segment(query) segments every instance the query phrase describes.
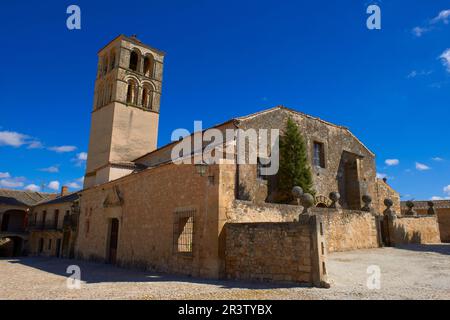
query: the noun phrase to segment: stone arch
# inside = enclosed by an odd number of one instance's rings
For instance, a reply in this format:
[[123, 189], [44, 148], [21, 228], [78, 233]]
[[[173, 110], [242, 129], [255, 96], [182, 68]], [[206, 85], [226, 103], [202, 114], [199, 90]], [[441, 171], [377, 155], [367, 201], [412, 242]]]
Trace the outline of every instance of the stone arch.
[[129, 63], [129, 69], [138, 72], [140, 71], [140, 63], [142, 55], [140, 51], [136, 48], [135, 48], [130, 52]]
[[152, 54], [149, 53], [145, 55], [144, 60], [143, 69], [144, 67], [143, 72], [145, 76], [151, 78], [153, 77], [154, 69], [154, 58]]
[[331, 204], [332, 201], [327, 197], [323, 195], [317, 195], [315, 198], [315, 206], [321, 208], [328, 208]]
[[129, 78], [131, 79], [127, 80], [127, 91], [126, 102], [130, 104], [137, 104], [138, 94], [138, 83], [135, 79]]

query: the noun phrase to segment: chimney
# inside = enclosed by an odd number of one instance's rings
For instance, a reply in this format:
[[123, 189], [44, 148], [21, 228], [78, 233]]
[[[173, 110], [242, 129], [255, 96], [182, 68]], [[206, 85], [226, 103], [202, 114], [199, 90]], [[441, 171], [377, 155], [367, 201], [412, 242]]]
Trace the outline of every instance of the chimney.
[[64, 196], [68, 194], [69, 193], [68, 191], [68, 187], [66, 186], [62, 186], [61, 188], [61, 192], [60, 196]]

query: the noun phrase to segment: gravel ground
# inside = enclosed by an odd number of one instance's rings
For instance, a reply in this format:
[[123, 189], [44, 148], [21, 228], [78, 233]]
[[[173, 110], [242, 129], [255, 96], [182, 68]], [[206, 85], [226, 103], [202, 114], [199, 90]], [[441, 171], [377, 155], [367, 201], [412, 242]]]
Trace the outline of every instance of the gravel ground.
[[[400, 248], [382, 248], [329, 254], [328, 269], [331, 287], [327, 289], [245, 282], [208, 280], [121, 269], [109, 265], [72, 260], [41, 258], [0, 259], [0, 299], [227, 299], [402, 299], [450, 299], [450, 244], [411, 246]], [[66, 289], [66, 267], [73, 264], [80, 265], [82, 282], [81, 289]], [[373, 290], [367, 289], [366, 282], [368, 277], [367, 268], [372, 265], [378, 266], [381, 273], [381, 288]]]

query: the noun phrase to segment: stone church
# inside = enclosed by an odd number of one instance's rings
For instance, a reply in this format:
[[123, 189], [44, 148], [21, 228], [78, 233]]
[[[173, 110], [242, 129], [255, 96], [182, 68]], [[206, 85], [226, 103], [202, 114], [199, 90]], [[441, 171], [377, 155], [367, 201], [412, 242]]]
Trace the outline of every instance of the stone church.
[[[77, 195], [77, 211], [79, 215], [75, 236], [70, 244], [75, 257], [133, 267], [212, 278], [226, 277], [230, 278], [304, 282], [320, 286], [326, 283], [326, 252], [392, 245], [415, 241], [421, 243], [440, 242], [436, 215], [408, 217], [400, 216], [400, 197], [384, 180], [377, 179], [374, 153], [346, 128], [282, 106], [234, 118], [213, 127], [221, 133], [229, 129], [278, 129], [282, 133], [289, 117], [296, 122], [306, 142], [316, 193], [312, 203], [297, 205], [276, 204], [272, 201], [276, 186], [271, 179], [260, 175], [260, 164], [238, 164], [224, 159], [218, 163], [177, 164], [172, 161], [171, 154], [178, 141], [157, 148], [158, 128], [164, 57], [164, 53], [143, 43], [136, 38], [121, 35], [110, 42], [97, 53], [99, 57], [91, 122], [90, 137], [84, 187]], [[224, 145], [232, 145], [232, 141], [224, 141]]]

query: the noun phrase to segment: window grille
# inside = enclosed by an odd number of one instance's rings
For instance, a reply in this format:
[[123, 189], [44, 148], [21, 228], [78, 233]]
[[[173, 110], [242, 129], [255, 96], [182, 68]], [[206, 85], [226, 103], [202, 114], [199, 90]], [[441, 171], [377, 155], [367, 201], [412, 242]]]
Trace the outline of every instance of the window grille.
[[186, 210], [179, 210], [175, 212], [174, 217], [174, 232], [173, 236], [174, 252], [177, 253], [181, 253], [192, 254], [193, 250], [194, 229], [195, 217], [195, 209], [190, 209]]

